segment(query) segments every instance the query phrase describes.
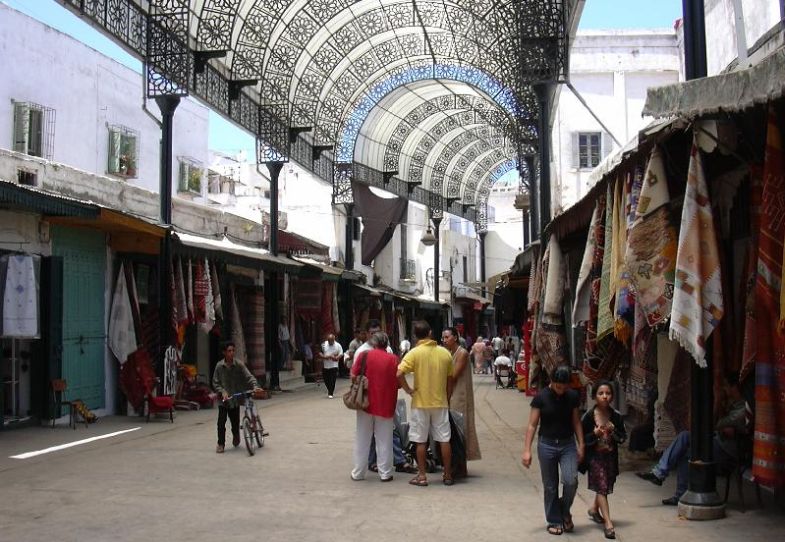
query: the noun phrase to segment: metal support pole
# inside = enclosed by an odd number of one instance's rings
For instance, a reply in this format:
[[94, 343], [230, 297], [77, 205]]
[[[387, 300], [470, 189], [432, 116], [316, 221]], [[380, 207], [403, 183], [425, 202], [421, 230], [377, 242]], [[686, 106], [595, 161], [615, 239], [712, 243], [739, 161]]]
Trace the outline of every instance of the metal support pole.
[[531, 240], [538, 239], [540, 234], [539, 227], [539, 215], [538, 211], [539, 201], [539, 189], [538, 187], [539, 181], [536, 177], [535, 158], [532, 154], [525, 156], [529, 178], [530, 198], [529, 232]]
[[171, 322], [171, 314], [172, 310], [170, 294], [171, 289], [170, 285], [172, 278], [170, 274], [172, 253], [171, 245], [172, 205], [173, 163], [173, 117], [180, 100], [179, 96], [160, 96], [155, 99], [162, 115], [161, 131], [159, 195], [160, 207], [159, 212], [161, 224], [167, 229], [161, 241], [158, 265], [159, 344], [160, 350], [160, 356], [156, 363], [156, 371], [157, 375], [163, 375], [165, 352], [171, 342], [172, 337]]
[[486, 253], [485, 240], [487, 235], [487, 231], [479, 232], [480, 272], [480, 280], [482, 284], [481, 294], [484, 298], [486, 295]]
[[[283, 354], [280, 349], [277, 331], [280, 320], [278, 284], [278, 271], [269, 272], [268, 291], [266, 295], [266, 304], [268, 308], [268, 336], [273, 347], [267, 349], [266, 362], [270, 372], [270, 378], [269, 389], [274, 390], [280, 390], [280, 383], [279, 364]], [[278, 184], [280, 173], [283, 167], [283, 162], [266, 162], [270, 177], [270, 220], [269, 241], [268, 245], [270, 253], [274, 256], [278, 256]]]
[[[706, 355], [707, 368], [700, 368], [696, 363], [692, 363], [691, 374], [691, 446], [687, 492], [681, 498], [679, 504], [679, 514], [687, 519], [702, 520], [725, 518], [725, 504], [716, 491], [716, 467], [713, 456], [713, 425], [712, 350], [711, 338], [707, 343]], [[704, 6], [704, 0], [683, 0], [685, 59], [686, 78], [690, 80], [707, 76], [707, 69]]]
[[349, 270], [353, 270], [354, 264], [354, 253], [353, 249], [354, 235], [354, 215], [353, 217], [354, 206], [353, 202], [346, 204], [346, 211], [347, 221], [345, 229], [345, 248], [346, 252], [345, 259], [345, 268]]
[[529, 225], [530, 217], [530, 211], [526, 210], [523, 210], [522, 213], [523, 240], [523, 247], [524, 249], [529, 246], [530, 242], [530, 223]]
[[532, 86], [538, 98], [539, 112], [539, 129], [540, 173], [538, 186], [539, 190], [539, 228], [538, 233], [540, 237], [551, 219], [551, 212], [550, 159], [551, 136], [550, 127], [550, 112], [554, 88], [553, 83], [540, 83]]
[[440, 224], [443, 218], [439, 217], [432, 217], [432, 221], [434, 225], [434, 234], [435, 238], [434, 249], [434, 274], [433, 278], [434, 284], [434, 298], [435, 302], [440, 303], [439, 292], [440, 266]]

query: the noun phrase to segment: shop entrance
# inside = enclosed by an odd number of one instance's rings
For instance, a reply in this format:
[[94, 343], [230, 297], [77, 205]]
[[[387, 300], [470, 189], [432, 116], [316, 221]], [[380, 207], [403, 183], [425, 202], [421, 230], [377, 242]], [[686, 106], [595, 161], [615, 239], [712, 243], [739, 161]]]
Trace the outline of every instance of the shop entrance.
[[68, 382], [68, 397], [81, 399], [91, 409], [105, 408], [105, 370], [104, 366], [105, 352], [105, 301], [106, 244], [104, 233], [94, 231], [55, 227], [52, 232], [53, 255], [63, 257], [63, 337], [62, 378]]

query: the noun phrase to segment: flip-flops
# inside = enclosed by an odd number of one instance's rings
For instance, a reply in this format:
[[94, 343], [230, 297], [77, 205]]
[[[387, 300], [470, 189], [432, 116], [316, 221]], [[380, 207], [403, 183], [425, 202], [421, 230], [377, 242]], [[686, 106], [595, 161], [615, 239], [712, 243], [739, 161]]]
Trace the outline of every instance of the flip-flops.
[[410, 480], [409, 483], [411, 485], [422, 487], [428, 486], [428, 482], [426, 478], [421, 478], [420, 476], [416, 476]]
[[569, 519], [565, 519], [563, 524], [563, 528], [564, 532], [570, 533], [573, 532], [575, 526], [573, 522], [571, 516]]
[[547, 532], [552, 535], [562, 535], [563, 533], [563, 529], [561, 526], [557, 525], [549, 525], [547, 528]]

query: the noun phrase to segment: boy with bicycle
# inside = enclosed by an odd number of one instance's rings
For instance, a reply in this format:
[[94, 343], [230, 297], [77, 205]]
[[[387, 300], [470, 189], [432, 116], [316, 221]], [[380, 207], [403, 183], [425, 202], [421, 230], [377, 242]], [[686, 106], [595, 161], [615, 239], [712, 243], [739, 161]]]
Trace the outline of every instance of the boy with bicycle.
[[223, 346], [224, 358], [218, 362], [214, 372], [212, 382], [214, 390], [221, 395], [217, 427], [218, 439], [216, 453], [223, 453], [225, 446], [226, 425], [227, 415], [230, 421], [233, 438], [232, 443], [235, 448], [240, 445], [239, 411], [239, 404], [236, 398], [231, 398], [232, 394], [244, 392], [250, 389], [259, 390], [256, 378], [252, 375], [244, 363], [234, 359], [235, 345], [233, 341], [226, 341]]

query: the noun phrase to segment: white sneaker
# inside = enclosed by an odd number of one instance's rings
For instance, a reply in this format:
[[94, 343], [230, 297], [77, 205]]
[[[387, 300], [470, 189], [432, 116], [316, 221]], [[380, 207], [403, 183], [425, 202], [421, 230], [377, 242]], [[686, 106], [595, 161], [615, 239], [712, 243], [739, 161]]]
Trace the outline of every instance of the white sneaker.
[[330, 399], [333, 399], [334, 398], [333, 395], [328, 395], [329, 400]]

